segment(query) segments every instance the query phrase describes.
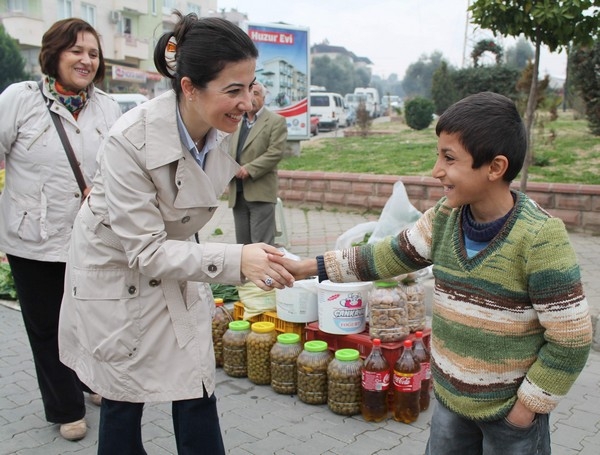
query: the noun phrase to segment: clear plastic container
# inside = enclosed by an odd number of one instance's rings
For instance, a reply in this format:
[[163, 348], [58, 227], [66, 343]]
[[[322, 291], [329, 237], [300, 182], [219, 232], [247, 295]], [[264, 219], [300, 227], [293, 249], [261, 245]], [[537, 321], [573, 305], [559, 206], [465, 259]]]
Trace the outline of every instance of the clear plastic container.
[[215, 306], [215, 312], [212, 321], [212, 338], [213, 342], [216, 366], [220, 368], [223, 364], [223, 336], [228, 329], [229, 323], [233, 321], [233, 317], [229, 311], [224, 305], [224, 302], [222, 298], [214, 298]]
[[251, 325], [251, 331], [248, 336], [246, 342], [247, 349], [248, 379], [255, 384], [260, 385], [267, 385], [271, 383], [270, 351], [276, 342], [277, 335], [275, 329], [275, 324], [271, 322], [256, 322]]
[[395, 342], [404, 339], [410, 332], [409, 328], [406, 295], [400, 287], [397, 281], [376, 281], [368, 295], [369, 321], [369, 334], [372, 339], [379, 339], [383, 342]]
[[425, 289], [418, 278], [416, 273], [412, 273], [403, 277], [401, 281], [400, 287], [406, 296], [406, 305], [408, 317], [408, 325], [410, 332], [423, 331], [426, 325]]
[[335, 352], [335, 358], [329, 363], [327, 373], [328, 382], [327, 401], [328, 406], [331, 411], [337, 414], [350, 416], [360, 414], [361, 410], [361, 368], [363, 364], [358, 351], [354, 349], [340, 349]]
[[300, 335], [293, 333], [284, 333], [277, 336], [277, 341], [271, 350], [270, 356], [271, 360], [271, 386], [276, 393], [285, 394], [295, 394], [297, 389], [297, 359], [302, 350]]
[[297, 362], [297, 394], [299, 399], [303, 402], [309, 404], [327, 404], [327, 369], [330, 362], [333, 358], [333, 354], [329, 351], [327, 342], [319, 340], [312, 340], [304, 343], [304, 348], [298, 357]]
[[228, 329], [223, 336], [223, 370], [228, 376], [235, 377], [247, 377], [247, 358], [246, 339], [250, 332], [250, 322], [241, 320], [239, 321], [233, 321], [228, 324]]

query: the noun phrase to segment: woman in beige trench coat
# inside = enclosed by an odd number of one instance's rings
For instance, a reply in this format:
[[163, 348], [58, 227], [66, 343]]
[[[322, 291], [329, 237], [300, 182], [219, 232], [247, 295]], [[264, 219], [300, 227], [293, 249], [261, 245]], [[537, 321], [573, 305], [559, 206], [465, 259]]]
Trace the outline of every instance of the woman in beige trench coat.
[[278, 250], [265, 244], [239, 245], [213, 243], [199, 244], [189, 240], [212, 216], [222, 193], [239, 167], [228, 154], [225, 134], [234, 132], [245, 111], [249, 111], [257, 51], [249, 36], [236, 26], [219, 18], [198, 18], [194, 14], [180, 15], [178, 24], [159, 39], [153, 59], [159, 72], [172, 80], [172, 90], [124, 114], [111, 130], [100, 154], [100, 167], [91, 193], [81, 209], [73, 229], [60, 322], [60, 358], [102, 397], [98, 454], [144, 454], [140, 424], [144, 402], [172, 400], [174, 431], [179, 454], [224, 454], [215, 401], [215, 367], [211, 333], [211, 314], [214, 304], [209, 282], [238, 284], [249, 279], [265, 290], [293, 285], [293, 278], [283, 267], [268, 261], [267, 253], [280, 254]]

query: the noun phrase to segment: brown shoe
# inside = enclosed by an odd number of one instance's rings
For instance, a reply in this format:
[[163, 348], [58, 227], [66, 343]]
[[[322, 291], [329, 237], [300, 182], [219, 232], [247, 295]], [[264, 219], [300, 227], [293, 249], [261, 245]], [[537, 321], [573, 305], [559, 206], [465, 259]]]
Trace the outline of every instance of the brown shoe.
[[102, 399], [101, 395], [94, 393], [90, 393], [89, 396], [90, 401], [95, 405], [97, 406], [101, 406], [102, 400]]
[[65, 439], [71, 441], [76, 441], [81, 439], [85, 437], [87, 431], [87, 427], [85, 419], [81, 419], [74, 422], [63, 424], [60, 425], [60, 435]]

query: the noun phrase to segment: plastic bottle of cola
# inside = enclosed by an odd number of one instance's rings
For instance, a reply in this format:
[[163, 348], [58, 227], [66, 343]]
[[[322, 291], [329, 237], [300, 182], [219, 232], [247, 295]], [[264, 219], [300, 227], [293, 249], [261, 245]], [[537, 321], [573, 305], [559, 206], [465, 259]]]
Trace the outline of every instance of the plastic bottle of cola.
[[380, 339], [374, 339], [371, 352], [366, 358], [361, 371], [361, 414], [366, 421], [379, 422], [385, 420], [388, 416], [388, 393], [390, 382], [390, 366], [381, 351], [381, 343]]
[[394, 367], [393, 380], [394, 399], [393, 406], [393, 416], [394, 420], [404, 423], [412, 423], [418, 419], [420, 408], [419, 404], [421, 383], [420, 366], [419, 362], [414, 358], [412, 350], [412, 340], [405, 340], [403, 350]]
[[423, 334], [420, 330], [415, 333], [415, 338], [413, 348], [413, 352], [415, 359], [419, 361], [421, 369], [421, 380], [420, 403], [420, 411], [422, 412], [428, 409], [430, 402], [431, 371], [430, 368], [430, 353], [423, 340]]

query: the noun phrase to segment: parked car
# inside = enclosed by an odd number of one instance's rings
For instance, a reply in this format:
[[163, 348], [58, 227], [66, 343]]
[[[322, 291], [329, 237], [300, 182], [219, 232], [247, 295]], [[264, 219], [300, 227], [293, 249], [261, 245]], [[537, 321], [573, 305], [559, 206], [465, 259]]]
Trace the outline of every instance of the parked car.
[[315, 136], [318, 135], [319, 131], [319, 118], [315, 115], [314, 115], [310, 117], [310, 132], [311, 136]]
[[317, 116], [319, 120], [319, 130], [335, 130], [339, 127], [344, 127], [346, 124], [346, 115], [347, 109], [344, 100], [340, 94], [329, 92], [310, 92], [310, 112], [311, 116]]
[[141, 104], [149, 100], [147, 97], [141, 94], [127, 93], [110, 93], [109, 95], [117, 101], [121, 109], [122, 113], [124, 113], [140, 104]]

